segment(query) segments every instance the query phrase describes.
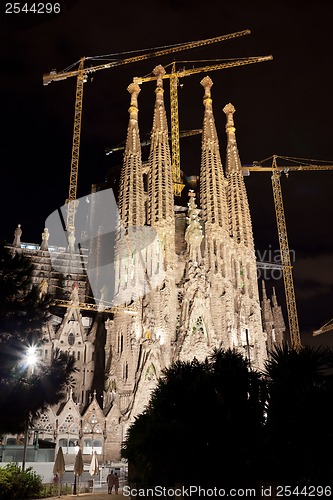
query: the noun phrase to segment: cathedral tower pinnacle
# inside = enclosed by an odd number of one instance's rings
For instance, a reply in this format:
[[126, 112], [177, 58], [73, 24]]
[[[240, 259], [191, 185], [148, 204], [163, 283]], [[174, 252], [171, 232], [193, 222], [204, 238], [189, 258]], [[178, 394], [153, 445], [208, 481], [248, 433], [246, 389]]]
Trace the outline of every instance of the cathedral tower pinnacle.
[[233, 105], [229, 103], [222, 109], [227, 116], [226, 130], [228, 139], [227, 150], [226, 168], [228, 180], [228, 190], [227, 194], [228, 202], [230, 235], [236, 243], [241, 243], [250, 248], [254, 248], [251, 219], [244, 179], [236, 141], [234, 121], [233, 116], [235, 109]]
[[174, 237], [174, 205], [172, 175], [172, 167], [168, 136], [168, 128], [164, 100], [163, 82], [162, 78], [165, 73], [164, 67], [160, 65], [154, 68], [153, 73], [157, 76], [156, 97], [151, 138], [151, 146], [149, 158], [148, 193], [148, 224], [156, 229], [160, 239], [162, 246], [165, 250], [165, 256], [166, 264], [169, 265], [173, 257], [175, 244]]
[[145, 213], [144, 190], [142, 170], [141, 148], [138, 123], [138, 97], [140, 90], [138, 84], [133, 83], [128, 86], [128, 92], [132, 95], [129, 110], [129, 120], [125, 150], [121, 173], [118, 208], [118, 230], [116, 248], [115, 271], [115, 283], [116, 301], [121, 302], [129, 302], [141, 294], [141, 288], [144, 282], [142, 266], [138, 266], [140, 255], [138, 249], [142, 248], [139, 227], [143, 227], [145, 223]]
[[207, 76], [200, 81], [205, 90], [203, 101], [205, 109], [203, 125], [201, 166], [200, 179], [200, 203], [202, 211], [202, 219], [206, 225], [206, 229], [214, 225], [216, 229], [221, 228], [228, 232], [228, 225], [227, 210], [225, 186], [226, 182], [224, 177], [219, 148], [218, 138], [216, 130], [212, 107], [211, 90], [213, 83], [210, 77]]
[[131, 83], [127, 89], [131, 96], [131, 101], [129, 109], [130, 118], [127, 133], [127, 137], [122, 170], [121, 174], [118, 209], [121, 222], [124, 229], [126, 229], [130, 226], [143, 226], [145, 222], [144, 193], [142, 170], [141, 149], [138, 122], [138, 97], [140, 90], [139, 84]]

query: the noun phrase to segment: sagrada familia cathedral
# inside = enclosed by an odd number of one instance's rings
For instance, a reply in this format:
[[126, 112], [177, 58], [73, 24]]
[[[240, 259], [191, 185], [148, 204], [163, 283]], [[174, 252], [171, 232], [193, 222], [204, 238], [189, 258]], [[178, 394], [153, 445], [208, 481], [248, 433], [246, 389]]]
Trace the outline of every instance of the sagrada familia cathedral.
[[[222, 164], [212, 105], [212, 81], [207, 75], [201, 82], [203, 89], [203, 121], [201, 166], [198, 192], [189, 191], [188, 207], [175, 205], [163, 84], [164, 67], [158, 65], [154, 71], [156, 77], [155, 102], [149, 159], [147, 165], [142, 162], [138, 117], [139, 85], [133, 82], [128, 88], [130, 95], [129, 122], [121, 175], [118, 205], [119, 221], [115, 249], [115, 303], [126, 305], [112, 313], [100, 311], [89, 315], [79, 307], [87, 287], [86, 278], [79, 270], [66, 277], [71, 284], [71, 295], [63, 315], [53, 316], [45, 331], [45, 341], [39, 355], [47, 359], [55, 348], [72, 351], [77, 361], [76, 384], [66, 401], [44, 413], [37, 424], [41, 437], [63, 447], [67, 462], [74, 461], [74, 446], [80, 445], [87, 462], [94, 449], [104, 463], [119, 460], [121, 444], [134, 417], [143, 411], [163, 369], [177, 360], [203, 360], [212, 353], [213, 348], [234, 348], [248, 358], [253, 369], [262, 370], [269, 350], [284, 338], [285, 324], [275, 294], [269, 300], [264, 285], [261, 302], [259, 296], [255, 251], [249, 206], [235, 134], [234, 115], [235, 109], [231, 103], [225, 106], [227, 144], [225, 170]], [[52, 293], [60, 279], [52, 269], [46, 235], [44, 231], [43, 244], [33, 249], [14, 244], [31, 257], [35, 265], [34, 279], [43, 294], [43, 285]], [[147, 229], [155, 231], [156, 238], [145, 245], [145, 233]], [[100, 392], [95, 383], [95, 374], [101, 372], [104, 386]], [[127, 242], [136, 240], [138, 250], [133, 253]]]

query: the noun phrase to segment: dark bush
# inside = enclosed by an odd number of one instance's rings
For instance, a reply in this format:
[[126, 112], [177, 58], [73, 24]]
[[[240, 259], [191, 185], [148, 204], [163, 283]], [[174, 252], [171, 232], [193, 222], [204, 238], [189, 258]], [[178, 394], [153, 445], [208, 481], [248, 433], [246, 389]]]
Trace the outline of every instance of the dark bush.
[[9, 464], [4, 467], [0, 467], [0, 500], [21, 500], [31, 498], [38, 498], [42, 490], [42, 479], [30, 468], [24, 471], [16, 464]]

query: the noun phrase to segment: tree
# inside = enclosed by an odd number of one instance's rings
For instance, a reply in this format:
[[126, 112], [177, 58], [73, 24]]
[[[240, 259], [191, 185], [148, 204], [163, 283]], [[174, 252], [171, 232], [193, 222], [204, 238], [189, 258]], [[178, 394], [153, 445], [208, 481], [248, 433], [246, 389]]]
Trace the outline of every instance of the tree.
[[274, 476], [275, 480], [286, 482], [291, 480], [299, 484], [303, 481], [310, 481], [322, 484], [326, 481], [330, 481], [333, 473], [332, 461], [327, 458], [327, 450], [331, 449], [333, 444], [333, 430], [332, 426], [333, 412], [332, 406], [333, 392], [332, 370], [333, 366], [333, 353], [331, 349], [306, 346], [296, 349], [285, 344], [280, 347], [276, 347], [271, 353], [266, 365], [266, 373], [268, 385], [267, 420], [265, 431], [266, 438], [264, 442], [262, 451], [265, 458], [266, 477]]
[[237, 486], [250, 483], [255, 477], [257, 466], [255, 444], [263, 424], [265, 399], [264, 385], [259, 374], [251, 371], [247, 362], [236, 350], [214, 350], [210, 359], [200, 362], [195, 359], [191, 362], [177, 362], [164, 371], [152, 396], [146, 411], [137, 418], [129, 430], [122, 452], [132, 468], [131, 479], [147, 485], [160, 484], [169, 486], [178, 483], [185, 484], [215, 485], [220, 484]]
[[328, 348], [313, 349], [310, 345], [295, 349], [285, 344], [270, 352], [264, 373], [260, 374], [252, 370], [242, 355], [232, 350], [215, 350], [209, 359], [201, 363], [194, 359], [191, 363], [178, 362], [164, 371], [144, 413], [138, 416], [133, 425], [129, 429], [122, 452], [129, 462], [129, 478], [140, 486], [163, 485], [172, 486], [177, 483], [229, 487], [257, 486], [262, 481], [294, 486], [331, 484], [333, 465], [327, 453], [333, 446], [333, 351]]
[[48, 320], [50, 315], [49, 311], [50, 297], [39, 298], [39, 289], [33, 287], [30, 279], [32, 267], [30, 260], [21, 253], [14, 253], [3, 246], [0, 249], [0, 431], [17, 433], [23, 430], [27, 422], [31, 424], [41, 411], [49, 404], [57, 404], [64, 396], [66, 386], [71, 383], [73, 374], [75, 370], [75, 359], [66, 353], [55, 351], [50, 364], [41, 362], [32, 370], [28, 363], [27, 350], [31, 347], [36, 348], [42, 346], [43, 342], [42, 328]]

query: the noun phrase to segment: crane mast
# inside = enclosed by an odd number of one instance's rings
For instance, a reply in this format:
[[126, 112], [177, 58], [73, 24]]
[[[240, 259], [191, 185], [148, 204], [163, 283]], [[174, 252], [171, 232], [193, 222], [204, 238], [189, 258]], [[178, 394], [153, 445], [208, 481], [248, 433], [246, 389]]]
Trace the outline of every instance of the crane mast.
[[174, 76], [170, 77], [170, 107], [171, 115], [170, 113], [171, 125], [171, 142], [172, 164], [172, 171], [174, 194], [175, 196], [180, 197], [183, 189], [185, 185], [182, 182], [181, 176], [180, 161], [180, 149], [179, 126], [178, 96], [178, 77], [176, 74], [176, 64], [177, 63], [173, 62], [171, 72]]
[[79, 66], [79, 72], [77, 76], [74, 122], [71, 165], [70, 172], [69, 194], [67, 201], [68, 205], [67, 210], [67, 219], [66, 228], [70, 235], [73, 241], [75, 230], [75, 214], [77, 206], [76, 200], [77, 196], [78, 167], [79, 163], [80, 136], [82, 116], [83, 88], [87, 77], [84, 71], [84, 58], [81, 58]]
[[[290, 335], [291, 344], [295, 348], [301, 347], [301, 341], [299, 327], [295, 293], [291, 262], [285, 215], [282, 193], [280, 178], [282, 173], [288, 174], [292, 171], [302, 171], [333, 170], [333, 165], [310, 165], [302, 164], [294, 165], [278, 166], [277, 161], [278, 156], [273, 154], [272, 161], [272, 165], [268, 167], [261, 166], [259, 161], [252, 166], [243, 166], [243, 174], [247, 176], [250, 171], [259, 172], [271, 172], [271, 177], [276, 218], [283, 274]], [[327, 324], [315, 333], [317, 335], [323, 331], [327, 331]], [[285, 157], [278, 157], [290, 160], [302, 160]], [[330, 328], [333, 329], [332, 323]]]
[[281, 261], [283, 268], [283, 274], [289, 325], [289, 332], [292, 346], [295, 348], [301, 347], [301, 343], [296, 303], [290, 254], [285, 216], [280, 179], [281, 174], [276, 167], [276, 156], [273, 157], [272, 174], [272, 184], [277, 225], [279, 242], [280, 247]]

